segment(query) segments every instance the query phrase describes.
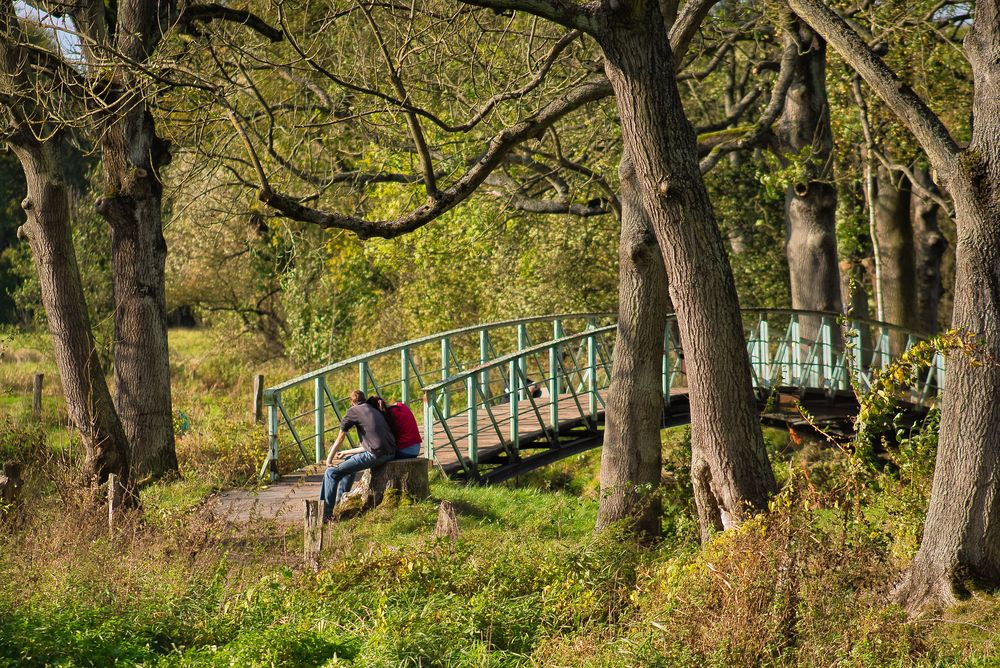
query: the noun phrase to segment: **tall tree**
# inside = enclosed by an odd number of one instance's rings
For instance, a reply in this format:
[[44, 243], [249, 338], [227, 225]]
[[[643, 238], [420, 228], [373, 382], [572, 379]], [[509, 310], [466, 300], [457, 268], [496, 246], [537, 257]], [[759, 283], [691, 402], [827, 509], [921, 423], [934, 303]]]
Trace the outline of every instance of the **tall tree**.
[[[880, 270], [879, 276], [882, 310], [881, 318], [889, 323], [910, 329], [917, 329], [917, 283], [915, 259], [914, 232], [911, 219], [911, 187], [907, 178], [880, 165], [875, 170], [875, 195], [873, 199], [874, 209], [875, 233], [879, 239], [876, 248]], [[894, 355], [900, 354], [906, 346], [905, 336], [900, 331], [890, 334], [890, 348]]]
[[625, 520], [639, 534], [654, 538], [660, 534], [662, 509], [657, 490], [661, 475], [661, 453], [660, 430], [663, 408], [661, 359], [666, 319], [670, 306], [663, 260], [640, 195], [632, 161], [625, 155], [621, 161], [620, 173], [621, 227], [619, 250], [619, 315], [611, 381], [608, 394], [600, 473], [601, 492], [597, 529]]
[[933, 333], [938, 332], [939, 306], [943, 292], [942, 273], [942, 263], [949, 243], [940, 229], [939, 218], [943, 210], [938, 202], [940, 195], [927, 170], [918, 168], [913, 171], [921, 190], [936, 195], [936, 197], [924, 196], [919, 190], [911, 197], [911, 217], [915, 248], [917, 306], [916, 326], [923, 332]]
[[[833, 138], [831, 128], [831, 115], [826, 86], [826, 43], [809, 26], [792, 15], [785, 21], [783, 36], [786, 46], [794, 48], [796, 55], [792, 79], [776, 131], [781, 152], [793, 155], [801, 165], [801, 177], [786, 188], [786, 251], [789, 267], [792, 308], [798, 309], [841, 312], [842, 308], [840, 275], [837, 255], [836, 216], [837, 195], [833, 177]], [[820, 325], [816, 319], [805, 319], [803, 335], [814, 339]]]
[[[230, 20], [249, 26], [273, 40], [281, 35], [248, 13], [213, 5], [188, 5], [181, 13], [174, 1], [128, 0], [106, 4], [101, 0], [83, 0], [68, 7], [58, 6], [76, 27], [80, 58], [75, 60], [71, 50], [36, 44], [17, 34], [16, 17], [4, 25], [4, 39], [26, 52], [35, 69], [27, 74], [48, 76], [59, 85], [34, 87], [35, 80], [20, 81], [15, 93], [29, 98], [38, 112], [55, 125], [53, 133], [68, 128], [100, 145], [105, 180], [103, 195], [96, 203], [98, 212], [108, 221], [111, 230], [114, 307], [115, 409], [132, 451], [129, 460], [136, 479], [155, 477], [177, 469], [173, 432], [165, 306], [161, 167], [170, 161], [169, 145], [158, 137], [149, 106], [149, 88], [140, 72], [145, 72], [154, 51], [171, 29], [194, 30], [195, 21]], [[58, 274], [49, 278], [70, 282], [54, 286], [56, 292], [75, 290], [70, 276]], [[14, 17], [13, 3], [5, 0], [10, 16]], [[59, 330], [57, 336], [69, 336], [74, 330]], [[77, 399], [89, 401], [89, 393]]]
[[96, 349], [74, 250], [70, 226], [68, 155], [72, 149], [65, 130], [52, 122], [37, 98], [39, 91], [53, 91], [63, 83], [58, 78], [66, 72], [49, 68], [44, 51], [40, 54], [29, 47], [31, 41], [20, 24], [11, 1], [0, 2], [0, 105], [8, 118], [3, 138], [12, 149], [21, 164], [27, 184], [27, 197], [21, 202], [28, 221], [18, 229], [18, 236], [30, 244], [70, 418], [80, 434], [87, 454], [87, 470], [99, 483], [113, 473], [127, 482], [129, 471], [129, 448], [122, 426], [113, 404]]
[[974, 18], [966, 33], [963, 46], [973, 73], [973, 129], [967, 148], [961, 148], [937, 115], [922, 100], [845, 21], [820, 0], [788, 0], [793, 10], [827, 40], [896, 114], [920, 143], [941, 183], [954, 201], [957, 231], [954, 327], [977, 334], [990, 361], [980, 365], [956, 353], [949, 356], [947, 384], [942, 404], [941, 431], [930, 504], [919, 551], [892, 595], [912, 612], [928, 606], [950, 604], [964, 592], [967, 578], [1000, 585], [1000, 411], [993, 399], [1000, 391], [1000, 264], [1000, 122], [1000, 0], [981, 0], [975, 4]]
[[111, 233], [114, 292], [114, 341], [115, 403], [132, 449], [132, 466], [137, 477], [157, 477], [178, 468], [173, 434], [164, 273], [166, 247], [162, 230], [162, 193], [161, 168], [170, 161], [169, 147], [157, 134], [137, 68], [142, 68], [177, 17], [175, 3], [155, 0], [127, 0], [117, 5], [110, 21], [103, 2], [81, 2], [73, 16], [91, 55], [90, 66], [97, 69], [115, 53], [115, 63], [103, 82], [103, 96], [108, 102], [100, 117], [100, 143], [104, 180], [104, 194], [97, 202], [97, 211], [108, 221]]

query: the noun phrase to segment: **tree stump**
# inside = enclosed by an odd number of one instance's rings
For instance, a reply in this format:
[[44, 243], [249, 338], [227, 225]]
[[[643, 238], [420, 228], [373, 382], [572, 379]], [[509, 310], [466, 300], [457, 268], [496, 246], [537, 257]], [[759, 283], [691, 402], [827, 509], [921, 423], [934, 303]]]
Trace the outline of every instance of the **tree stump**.
[[340, 500], [333, 511], [338, 518], [345, 518], [378, 506], [385, 502], [398, 503], [404, 496], [416, 500], [420, 500], [429, 497], [429, 482], [428, 478], [429, 460], [422, 458], [392, 460], [383, 465], [363, 471], [355, 480], [352, 490]]
[[453, 540], [457, 540], [459, 533], [459, 528], [456, 511], [452, 503], [448, 501], [442, 501], [439, 506], [439, 511], [437, 523], [434, 532], [434, 537], [447, 537]]
[[19, 491], [23, 483], [21, 476], [21, 466], [18, 462], [8, 461], [3, 464], [2, 473], [0, 473], [0, 504], [4, 505], [13, 504], [17, 501]]

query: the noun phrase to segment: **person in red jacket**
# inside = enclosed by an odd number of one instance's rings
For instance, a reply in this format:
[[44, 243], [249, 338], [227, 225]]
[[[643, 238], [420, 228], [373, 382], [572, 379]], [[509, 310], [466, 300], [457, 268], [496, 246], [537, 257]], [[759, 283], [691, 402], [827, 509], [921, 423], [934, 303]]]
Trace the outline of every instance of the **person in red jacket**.
[[396, 459], [407, 459], [419, 456], [422, 440], [420, 432], [414, 415], [407, 405], [401, 402], [389, 405], [380, 397], [372, 397], [369, 401], [374, 403], [375, 407], [385, 415], [396, 439], [397, 446], [396, 453]]

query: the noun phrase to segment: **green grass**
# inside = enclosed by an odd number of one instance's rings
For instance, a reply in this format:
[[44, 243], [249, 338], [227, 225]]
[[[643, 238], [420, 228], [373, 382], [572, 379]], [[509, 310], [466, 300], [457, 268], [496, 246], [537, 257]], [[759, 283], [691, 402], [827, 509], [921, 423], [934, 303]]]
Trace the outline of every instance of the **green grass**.
[[[935, 619], [907, 624], [900, 610], [886, 604], [886, 593], [913, 550], [919, 532], [934, 452], [933, 439], [922, 436], [902, 445], [900, 474], [865, 470], [845, 454], [814, 441], [795, 446], [783, 430], [765, 429], [766, 445], [785, 488], [770, 513], [700, 548], [689, 479], [690, 435], [686, 426], [664, 432], [663, 498], [665, 538], [652, 548], [635, 546], [612, 530], [596, 537], [592, 531], [600, 499], [598, 480], [599, 449], [578, 455], [496, 487], [463, 487], [435, 477], [429, 501], [385, 507], [330, 527], [319, 574], [302, 562], [302, 530], [265, 523], [228, 527], [205, 516], [201, 502], [216, 489], [252, 481], [265, 445], [262, 430], [247, 423], [247, 398], [254, 368], [204, 330], [171, 331], [175, 408], [187, 414], [191, 428], [176, 440], [184, 477], [159, 482], [142, 490], [142, 511], [123, 518], [110, 536], [103, 519], [72, 487], [72, 457], [46, 457], [55, 448], [73, 455], [59, 417], [60, 398], [47, 392], [44, 424], [34, 425], [18, 393], [0, 394], [0, 456], [16, 455], [30, 464], [29, 504], [0, 523], [0, 667], [9, 666], [527, 666], [1000, 666], [1000, 600], [985, 591]], [[458, 541], [433, 537], [439, 500], [449, 500], [459, 512]], [[0, 361], [0, 387], [21, 387], [37, 362]], [[6, 333], [3, 345], [45, 351], [43, 337]], [[270, 377], [289, 377], [295, 372], [278, 360], [262, 367]]]

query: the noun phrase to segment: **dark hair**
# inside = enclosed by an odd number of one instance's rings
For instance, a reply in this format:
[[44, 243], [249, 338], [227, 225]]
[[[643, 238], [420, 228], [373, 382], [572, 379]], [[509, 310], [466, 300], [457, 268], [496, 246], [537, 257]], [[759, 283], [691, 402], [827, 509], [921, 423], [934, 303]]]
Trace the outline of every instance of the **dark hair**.
[[350, 394], [350, 399], [353, 404], [360, 404], [366, 402], [366, 397], [365, 393], [360, 390], [353, 390]]
[[380, 412], [386, 420], [390, 427], [391, 431], [395, 434], [396, 430], [396, 426], [390, 411], [388, 409], [388, 405], [382, 397], [377, 395], [372, 395], [367, 399], [366, 403]]

